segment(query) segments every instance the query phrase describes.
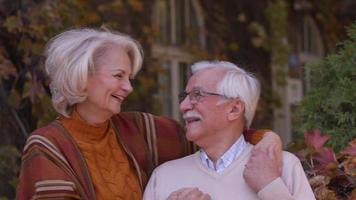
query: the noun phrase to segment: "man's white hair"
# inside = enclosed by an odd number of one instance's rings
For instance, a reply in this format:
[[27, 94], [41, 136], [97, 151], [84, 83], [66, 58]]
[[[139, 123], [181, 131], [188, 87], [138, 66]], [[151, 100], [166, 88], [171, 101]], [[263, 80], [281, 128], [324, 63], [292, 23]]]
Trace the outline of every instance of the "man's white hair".
[[222, 79], [217, 85], [217, 92], [223, 95], [228, 98], [238, 98], [245, 103], [245, 108], [244, 114], [245, 124], [245, 128], [249, 128], [252, 122], [256, 109], [260, 95], [260, 83], [255, 76], [247, 72], [241, 68], [230, 62], [224, 61], [199, 61], [201, 62], [194, 63], [191, 67], [192, 75], [200, 71], [208, 69], [226, 69], [226, 73]]
[[142, 66], [143, 52], [140, 44], [129, 36], [116, 32], [112, 32], [86, 28], [79, 29], [73, 29], [62, 33], [54, 37], [47, 43], [45, 53], [46, 59], [45, 64], [46, 70], [51, 80], [50, 85], [52, 96], [52, 103], [57, 112], [67, 117], [71, 112], [75, 104], [82, 102], [88, 97], [85, 89], [87, 85], [88, 76], [95, 72], [95, 63], [96, 59], [104, 54], [109, 49], [115, 46], [122, 48], [128, 55], [130, 59], [132, 67], [132, 77], [135, 76]]

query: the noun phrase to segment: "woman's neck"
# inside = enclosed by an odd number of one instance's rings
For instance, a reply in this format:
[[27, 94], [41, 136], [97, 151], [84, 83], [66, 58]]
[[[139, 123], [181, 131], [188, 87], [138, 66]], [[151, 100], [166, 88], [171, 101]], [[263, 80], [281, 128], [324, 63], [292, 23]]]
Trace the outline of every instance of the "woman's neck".
[[77, 104], [75, 108], [78, 113], [83, 120], [84, 120], [89, 124], [94, 125], [101, 124], [110, 119], [112, 115], [108, 113], [94, 111], [89, 108], [91, 107], [85, 106], [82, 104]]

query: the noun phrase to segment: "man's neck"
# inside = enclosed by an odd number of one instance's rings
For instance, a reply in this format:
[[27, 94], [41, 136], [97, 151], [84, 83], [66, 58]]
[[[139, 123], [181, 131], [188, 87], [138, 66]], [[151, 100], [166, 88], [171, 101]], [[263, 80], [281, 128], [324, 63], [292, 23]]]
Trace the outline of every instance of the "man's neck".
[[220, 136], [221, 137], [217, 140], [211, 142], [213, 143], [212, 145], [208, 145], [202, 148], [214, 164], [215, 165], [219, 158], [231, 147], [242, 134], [242, 130], [240, 131], [236, 131], [230, 134], [222, 133], [218, 133]]
[[243, 136], [240, 136], [230, 147], [226, 152], [224, 152], [222, 156], [220, 156], [218, 160], [214, 162], [212, 161], [203, 149], [200, 152], [200, 157], [202, 162], [207, 168], [212, 170], [218, 173], [222, 172], [224, 170], [234, 162], [239, 156], [242, 153], [246, 146], [246, 142]]

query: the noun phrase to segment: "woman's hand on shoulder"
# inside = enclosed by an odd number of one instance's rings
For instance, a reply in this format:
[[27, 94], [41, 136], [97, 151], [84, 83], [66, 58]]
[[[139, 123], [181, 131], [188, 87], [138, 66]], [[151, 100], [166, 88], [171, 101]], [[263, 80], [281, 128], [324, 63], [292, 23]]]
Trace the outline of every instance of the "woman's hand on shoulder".
[[280, 137], [274, 132], [270, 131], [265, 134], [263, 138], [260, 142], [256, 144], [251, 153], [251, 156], [245, 167], [243, 174], [243, 176], [246, 182], [254, 191], [258, 192], [264, 187], [277, 178], [281, 176], [282, 168], [283, 165], [282, 160], [282, 143]]

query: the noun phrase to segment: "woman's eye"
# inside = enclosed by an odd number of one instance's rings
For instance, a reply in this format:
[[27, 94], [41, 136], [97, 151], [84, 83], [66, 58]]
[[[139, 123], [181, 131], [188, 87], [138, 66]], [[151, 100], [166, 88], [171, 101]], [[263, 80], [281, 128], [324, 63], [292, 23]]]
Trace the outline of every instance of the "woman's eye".
[[116, 74], [113, 76], [119, 79], [123, 78], [123, 74]]

